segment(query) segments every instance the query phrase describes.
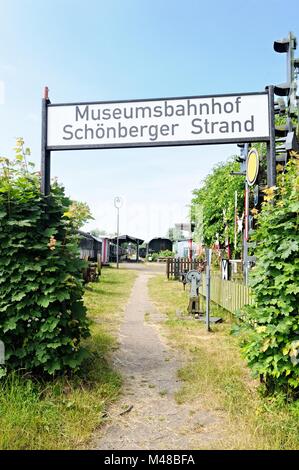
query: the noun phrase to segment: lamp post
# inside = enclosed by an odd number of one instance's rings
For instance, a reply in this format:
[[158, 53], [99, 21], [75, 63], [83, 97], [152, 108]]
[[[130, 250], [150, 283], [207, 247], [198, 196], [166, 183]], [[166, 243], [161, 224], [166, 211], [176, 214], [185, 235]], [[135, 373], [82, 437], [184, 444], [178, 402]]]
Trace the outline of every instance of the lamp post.
[[117, 247], [116, 252], [117, 270], [119, 267], [119, 209], [120, 209], [122, 205], [122, 201], [121, 197], [117, 196], [114, 199], [114, 205], [117, 210]]

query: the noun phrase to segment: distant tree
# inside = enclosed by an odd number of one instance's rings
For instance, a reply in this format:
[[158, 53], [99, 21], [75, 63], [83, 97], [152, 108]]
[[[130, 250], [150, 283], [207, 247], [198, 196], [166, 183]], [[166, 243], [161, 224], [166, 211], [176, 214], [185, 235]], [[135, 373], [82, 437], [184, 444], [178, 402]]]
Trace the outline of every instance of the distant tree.
[[90, 220], [93, 220], [89, 206], [84, 202], [73, 201], [68, 209], [68, 210], [64, 215], [70, 219], [72, 220], [73, 226], [79, 229], [87, 222]]
[[90, 233], [94, 236], [96, 237], [105, 236], [107, 235], [107, 232], [105, 230], [101, 230], [98, 228], [96, 228], [90, 231]]
[[204, 180], [200, 188], [193, 190], [193, 198], [191, 204], [191, 213], [194, 221], [197, 225], [197, 234], [207, 246], [212, 246], [218, 237], [221, 244], [224, 244], [227, 236], [232, 241], [234, 237], [234, 195], [236, 190], [238, 195], [238, 212], [241, 216], [244, 206], [244, 177], [231, 175], [231, 171], [239, 171], [239, 164], [233, 160], [220, 163], [214, 167], [212, 171]]
[[183, 232], [175, 227], [170, 227], [167, 232], [167, 239], [168, 237], [171, 241], [175, 241], [180, 240], [187, 238], [183, 235]]
[[168, 239], [171, 239], [169, 240], [174, 241], [174, 228], [172, 227], [171, 226], [168, 230], [166, 235]]

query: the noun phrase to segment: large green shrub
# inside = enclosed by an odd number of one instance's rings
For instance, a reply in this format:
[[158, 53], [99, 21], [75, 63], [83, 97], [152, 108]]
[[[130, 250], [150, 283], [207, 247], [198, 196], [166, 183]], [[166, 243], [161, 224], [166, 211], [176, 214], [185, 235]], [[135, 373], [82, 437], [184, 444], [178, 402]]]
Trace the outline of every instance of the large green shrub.
[[241, 317], [246, 339], [243, 345], [243, 350], [249, 364], [256, 376], [260, 377], [270, 391], [276, 388], [282, 388], [286, 390], [299, 389], [299, 328], [298, 297], [299, 287], [298, 282], [299, 268], [298, 249], [299, 245], [298, 224], [298, 212], [299, 208], [298, 193], [299, 186], [298, 173], [298, 160], [289, 162], [287, 172], [279, 176], [278, 188], [270, 188], [265, 191], [266, 195], [261, 212], [258, 216], [258, 227], [253, 236], [254, 245], [254, 252], [257, 258], [257, 266], [252, 270], [251, 279], [251, 285], [253, 290], [254, 304], [246, 308]]
[[64, 189], [55, 182], [52, 186], [51, 196], [45, 199], [40, 192], [40, 179], [37, 174], [29, 172], [25, 157], [22, 153], [22, 142], [18, 142], [16, 161], [1, 158], [0, 167], [0, 338], [5, 344], [7, 370], [19, 368], [51, 374], [57, 371], [77, 368], [87, 353], [80, 347], [80, 341], [89, 334], [88, 322], [85, 308], [82, 301], [83, 290], [82, 279], [82, 263], [78, 256], [78, 242], [73, 222], [69, 210], [72, 202], [64, 195]]

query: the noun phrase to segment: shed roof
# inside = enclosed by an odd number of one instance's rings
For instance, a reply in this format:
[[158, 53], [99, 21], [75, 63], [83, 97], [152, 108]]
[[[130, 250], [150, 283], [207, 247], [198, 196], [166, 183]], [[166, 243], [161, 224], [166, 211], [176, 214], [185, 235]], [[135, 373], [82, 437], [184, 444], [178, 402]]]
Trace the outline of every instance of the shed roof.
[[[131, 242], [132, 243], [141, 245], [144, 241], [144, 240], [132, 236], [126, 235], [122, 235], [118, 237], [119, 241], [119, 244], [127, 243]], [[117, 237], [113, 237], [115, 238], [110, 239], [115, 243], [117, 242]]]

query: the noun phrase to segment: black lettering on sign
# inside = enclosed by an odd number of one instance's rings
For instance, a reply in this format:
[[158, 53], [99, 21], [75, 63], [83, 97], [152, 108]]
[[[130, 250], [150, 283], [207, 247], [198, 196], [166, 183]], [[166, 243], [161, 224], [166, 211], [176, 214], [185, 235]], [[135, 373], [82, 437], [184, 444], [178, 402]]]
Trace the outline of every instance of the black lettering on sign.
[[63, 136], [63, 140], [71, 140], [73, 137], [73, 132], [70, 130], [67, 129], [72, 129], [73, 126], [71, 125], [65, 125], [63, 128], [63, 132], [70, 135], [70, 137], [67, 137]]
[[76, 106], [76, 121], [78, 121], [80, 117], [80, 119], [84, 119], [89, 120], [89, 106], [87, 105], [82, 113], [79, 106]]
[[199, 130], [196, 131], [192, 130], [191, 133], [194, 134], [201, 134], [203, 130], [203, 129], [200, 123], [202, 119], [196, 118], [192, 120], [192, 127], [194, 127]]
[[252, 115], [250, 119], [245, 121], [244, 123], [244, 127], [247, 132], [254, 132], [254, 116]]

